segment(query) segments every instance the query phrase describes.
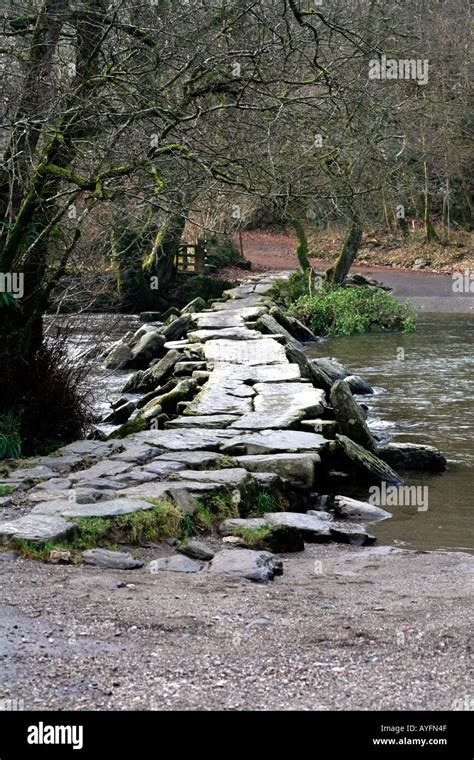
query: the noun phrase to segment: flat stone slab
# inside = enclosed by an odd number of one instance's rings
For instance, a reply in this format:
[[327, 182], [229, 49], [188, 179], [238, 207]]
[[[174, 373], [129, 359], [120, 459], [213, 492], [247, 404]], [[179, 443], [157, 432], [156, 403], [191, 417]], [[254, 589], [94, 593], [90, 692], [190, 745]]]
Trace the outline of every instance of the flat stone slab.
[[243, 317], [239, 314], [233, 311], [216, 311], [218, 312], [198, 313], [193, 316], [193, 320], [197, 325], [199, 329], [213, 329], [211, 330], [239, 327], [244, 327], [244, 322]]
[[310, 488], [314, 485], [315, 475], [315, 468], [321, 461], [318, 454], [286, 454], [279, 454], [248, 455], [236, 457], [236, 463], [253, 473], [271, 472], [275, 473], [282, 479], [298, 487]]
[[60, 513], [64, 517], [72, 518], [79, 517], [108, 517], [112, 518], [122, 515], [131, 514], [140, 511], [153, 509], [154, 505], [144, 500], [123, 498], [112, 499], [112, 500], [97, 502], [89, 504], [70, 504]]
[[285, 512], [277, 512], [273, 513], [266, 513], [263, 518], [271, 525], [283, 526], [297, 528], [301, 533], [304, 540], [309, 543], [318, 543], [328, 541], [331, 536], [330, 525], [327, 521], [323, 521], [311, 515], [301, 513]]
[[131, 554], [112, 551], [100, 548], [87, 550], [82, 553], [83, 561], [87, 564], [109, 569], [124, 570], [136, 569], [143, 566], [145, 562], [133, 558]]
[[242, 415], [251, 411], [252, 407], [251, 399], [255, 392], [239, 378], [235, 376], [230, 366], [223, 368], [217, 368], [212, 371], [207, 382], [194, 399], [187, 406], [187, 415], [192, 416], [210, 416], [232, 415], [237, 418]]
[[236, 431], [222, 430], [192, 429], [178, 429], [159, 431], [151, 430], [140, 432], [134, 436], [134, 440], [151, 445], [156, 446], [164, 450], [181, 452], [195, 450], [218, 450], [223, 442], [234, 437]]
[[173, 556], [159, 559], [149, 562], [146, 568], [150, 573], [157, 573], [161, 571], [195, 573], [200, 572], [203, 566], [200, 562], [183, 555], [178, 554]]
[[170, 476], [169, 481], [195, 481], [201, 483], [219, 485], [225, 487], [238, 488], [253, 478], [246, 469], [240, 468], [227, 468], [220, 470], [183, 470]]
[[207, 480], [202, 481], [196, 480], [169, 480], [163, 481], [151, 482], [129, 487], [125, 487], [117, 492], [120, 497], [136, 499], [150, 498], [154, 499], [169, 498], [171, 494], [178, 490], [188, 491], [192, 494], [219, 492], [225, 487], [223, 483]]
[[112, 440], [106, 442], [90, 440], [79, 440], [63, 447], [56, 451], [56, 455], [59, 456], [71, 454], [77, 454], [87, 456], [92, 455], [98, 457], [106, 457], [117, 451], [122, 446], [121, 442]]
[[133, 464], [142, 465], [148, 463], [161, 453], [157, 447], [135, 445], [137, 446], [132, 446], [125, 451], [112, 455], [109, 461], [119, 461]]
[[[155, 479], [166, 477], [170, 474], [182, 469], [187, 465], [181, 462], [169, 460], [170, 461], [154, 461], [143, 467], [143, 472], [151, 476]], [[146, 478], [140, 482], [147, 482]], [[152, 477], [148, 477], [149, 481], [153, 479]]]
[[125, 472], [131, 469], [132, 464], [119, 460], [104, 460], [86, 469], [75, 472], [70, 475], [69, 479], [72, 483], [87, 480], [89, 481], [104, 477], [108, 478]]
[[37, 466], [45, 466], [56, 472], [60, 475], [68, 474], [72, 469], [78, 467], [86, 458], [85, 456], [70, 454], [69, 455], [57, 456], [50, 456], [40, 457], [30, 460], [32, 465]]
[[284, 347], [274, 339], [262, 337], [261, 333], [256, 332], [259, 341], [241, 339], [237, 341], [220, 339], [210, 340], [204, 345], [204, 354], [207, 361], [214, 363], [239, 364], [247, 366], [288, 364]]
[[221, 442], [221, 451], [231, 453], [235, 452], [240, 454], [291, 453], [306, 452], [310, 451], [319, 452], [328, 446], [328, 441], [318, 434], [295, 431], [281, 431], [265, 430], [260, 432], [250, 433], [243, 433], [229, 440]]
[[25, 468], [20, 468], [12, 471], [6, 479], [1, 483], [8, 483], [12, 485], [21, 482], [31, 482], [41, 480], [46, 480], [59, 477], [59, 473], [46, 466], [35, 466], [37, 467]]
[[[230, 342], [241, 341], [252, 341], [261, 339], [262, 335], [259, 331], [253, 330], [243, 326], [242, 327], [236, 326], [237, 327], [204, 329], [191, 332], [188, 335], [189, 341], [197, 343], [204, 343], [218, 339], [223, 339]], [[207, 355], [205, 350], [205, 356], [207, 360]]]
[[224, 414], [216, 414], [212, 415], [190, 416], [183, 415], [164, 424], [166, 429], [183, 428], [202, 428], [215, 429], [225, 428], [238, 419], [238, 415]]
[[34, 544], [41, 545], [47, 542], [56, 542], [68, 539], [74, 532], [77, 527], [76, 523], [69, 522], [58, 516], [39, 514], [30, 514], [8, 522], [0, 523], [0, 543], [5, 544], [13, 540], [23, 540], [28, 541]]
[[253, 401], [254, 411], [246, 414], [231, 424], [230, 428], [253, 430], [257, 430], [290, 428], [300, 421], [309, 414], [318, 415], [322, 413], [327, 405], [324, 391], [314, 388], [308, 383], [295, 382], [291, 383], [268, 383], [258, 383], [253, 387], [257, 393]]
[[256, 582], [265, 583], [271, 580], [277, 575], [281, 575], [283, 571], [283, 566], [281, 560], [271, 553], [264, 551], [257, 551], [246, 549], [228, 549], [226, 548], [216, 554], [208, 567], [209, 573], [247, 579]]
[[377, 522], [392, 517], [391, 513], [379, 507], [366, 502], [360, 501], [343, 496], [335, 496], [333, 500], [333, 506], [337, 515], [344, 518], [360, 520], [364, 522]]
[[224, 459], [224, 455], [215, 452], [207, 451], [183, 451], [179, 452], [172, 452], [165, 453], [157, 457], [154, 461], [158, 463], [161, 462], [172, 461], [181, 463], [192, 469], [200, 469], [208, 467]]

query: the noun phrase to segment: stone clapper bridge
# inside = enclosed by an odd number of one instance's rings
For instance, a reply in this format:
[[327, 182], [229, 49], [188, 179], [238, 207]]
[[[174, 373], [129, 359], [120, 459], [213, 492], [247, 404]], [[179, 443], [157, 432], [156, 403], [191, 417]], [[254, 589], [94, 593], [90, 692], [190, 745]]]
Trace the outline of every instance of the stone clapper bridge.
[[[192, 531], [204, 528], [198, 517], [203, 507], [215, 520], [222, 547], [216, 551], [197, 540], [184, 541], [174, 555], [149, 562], [145, 569], [223, 574], [263, 582], [282, 572], [282, 564], [274, 552], [300, 551], [306, 542], [336, 541], [360, 546], [374, 542], [365, 525], [391, 516], [384, 509], [340, 495], [328, 497], [320, 491], [343, 471], [345, 479], [397, 486], [404, 482], [391, 467], [442, 470], [447, 463], [435, 448], [413, 444], [380, 445], [366, 424], [364, 409], [352, 395], [373, 392], [367, 383], [330, 358], [307, 359], [302, 343], [317, 339], [302, 323], [283, 314], [268, 296], [276, 278], [267, 276], [254, 278], [224, 293], [224, 298], [208, 308], [201, 298], [169, 317], [165, 324], [150, 322], [108, 348], [103, 361], [110, 368], [137, 369], [124, 386], [124, 394], [105, 421], [117, 425], [108, 440], [82, 440], [66, 445], [50, 456], [27, 460], [0, 482], [9, 495], [0, 498], [0, 506], [19, 504], [20, 516], [0, 523], [0, 543], [14, 546], [32, 545], [36, 547], [73, 544], [89, 518], [104, 518], [109, 521], [157, 509], [164, 499]], [[80, 555], [86, 563], [121, 569], [144, 566], [129, 554], [93, 547]], [[66, 553], [52, 550], [51, 558]]]

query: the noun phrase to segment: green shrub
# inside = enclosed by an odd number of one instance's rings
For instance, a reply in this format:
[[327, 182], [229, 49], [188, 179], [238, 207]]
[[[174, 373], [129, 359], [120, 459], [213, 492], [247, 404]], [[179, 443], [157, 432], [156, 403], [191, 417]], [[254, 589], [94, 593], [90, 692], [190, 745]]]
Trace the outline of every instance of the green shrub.
[[300, 271], [294, 271], [288, 279], [276, 281], [269, 295], [277, 302], [287, 306], [291, 305], [301, 297], [309, 294], [308, 285], [308, 276]]
[[349, 288], [337, 286], [336, 287], [320, 289], [314, 296], [301, 296], [289, 309], [289, 313], [299, 319], [318, 335], [339, 336], [366, 332], [375, 327], [388, 331], [402, 330], [407, 332], [415, 329], [415, 321], [413, 312], [409, 303], [399, 304], [393, 296], [385, 291], [366, 288]]
[[21, 427], [21, 420], [12, 412], [8, 411], [4, 415], [0, 417], [0, 459], [17, 459], [21, 456], [22, 442], [20, 433]]

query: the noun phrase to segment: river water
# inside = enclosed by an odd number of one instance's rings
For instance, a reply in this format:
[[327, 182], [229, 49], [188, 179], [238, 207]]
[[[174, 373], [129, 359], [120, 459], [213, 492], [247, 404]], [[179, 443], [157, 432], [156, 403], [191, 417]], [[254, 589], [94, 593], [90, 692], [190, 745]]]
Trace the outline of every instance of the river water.
[[[422, 511], [416, 506], [387, 507], [394, 517], [370, 528], [381, 543], [421, 549], [470, 550], [473, 536], [474, 488], [474, 407], [472, 396], [472, 380], [474, 372], [474, 318], [468, 314], [420, 314], [417, 332], [409, 334], [391, 333], [375, 333], [330, 339], [308, 346], [308, 356], [334, 356], [354, 373], [364, 376], [375, 388], [376, 394], [359, 398], [370, 406], [369, 425], [375, 431], [390, 437], [393, 441], [409, 441], [433, 445], [441, 449], [450, 464], [446, 473], [439, 474], [417, 473], [404, 474], [406, 484], [428, 488], [428, 510]], [[129, 330], [136, 330], [141, 324], [136, 315], [74, 315], [64, 320], [71, 328], [71, 350], [76, 357], [96, 342], [116, 340]], [[110, 411], [110, 403], [117, 400], [122, 386], [131, 373], [103, 370], [101, 362], [94, 362], [92, 374], [88, 379], [93, 387], [95, 409], [101, 416]], [[367, 489], [354, 482], [349, 489], [344, 485], [344, 494], [365, 500], [370, 496]]]
[[[369, 407], [369, 426], [376, 432], [390, 435], [393, 441], [429, 444], [439, 447], [448, 460], [448, 471], [440, 474], [415, 473], [403, 474], [406, 484], [428, 488], [428, 509], [424, 511], [416, 506], [386, 507], [395, 517], [371, 527], [381, 543], [424, 549], [471, 550], [473, 545], [474, 481], [474, 414], [473, 391], [474, 357], [474, 318], [467, 314], [420, 314], [416, 333], [409, 334], [391, 333], [375, 333], [328, 339], [309, 348], [307, 353], [312, 357], [333, 356], [355, 373], [367, 379], [375, 389], [375, 395], [360, 397]], [[368, 496], [368, 490], [354, 486], [352, 495], [365, 500]]]

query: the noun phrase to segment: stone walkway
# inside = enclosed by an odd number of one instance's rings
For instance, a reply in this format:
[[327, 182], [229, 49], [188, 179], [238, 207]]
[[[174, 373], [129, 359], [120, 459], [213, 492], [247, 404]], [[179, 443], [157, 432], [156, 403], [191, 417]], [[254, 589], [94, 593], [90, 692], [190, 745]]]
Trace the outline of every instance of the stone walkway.
[[[403, 482], [387, 463], [389, 448], [378, 450], [345, 378], [349, 372], [331, 360], [308, 361], [298, 338], [309, 336], [305, 326], [282, 315], [268, 297], [275, 278], [265, 277], [245, 283], [225, 293], [225, 300], [216, 302], [208, 310], [199, 298], [165, 323], [149, 323], [111, 347], [103, 359], [107, 365], [138, 369], [124, 386], [125, 396], [119, 400], [109, 418], [122, 424], [108, 440], [81, 440], [63, 447], [50, 456], [34, 458], [0, 482], [14, 491], [0, 500], [0, 506], [7, 507], [21, 494], [22, 515], [0, 523], [0, 542], [24, 540], [38, 544], [64, 542], [75, 534], [77, 517], [114, 517], [152, 509], [157, 499], [172, 499], [189, 518], [198, 510], [198, 500], [225, 491], [238, 504], [248, 503], [256, 493], [278, 489], [297, 498], [303, 488], [307, 495], [316, 488], [320, 472], [339, 457], [376, 481]], [[333, 540], [363, 545], [374, 540], [361, 524], [344, 520], [330, 523], [332, 516], [317, 510], [310, 515], [298, 514], [262, 515], [260, 525], [274, 525], [299, 531], [306, 541]], [[252, 577], [254, 566], [267, 568], [253, 579], [268, 580], [273, 575], [264, 552], [233, 553], [227, 546], [210, 565], [211, 570]], [[334, 442], [334, 411], [342, 435]]]

